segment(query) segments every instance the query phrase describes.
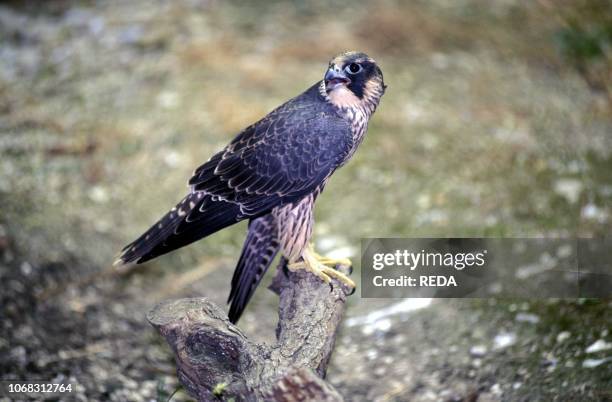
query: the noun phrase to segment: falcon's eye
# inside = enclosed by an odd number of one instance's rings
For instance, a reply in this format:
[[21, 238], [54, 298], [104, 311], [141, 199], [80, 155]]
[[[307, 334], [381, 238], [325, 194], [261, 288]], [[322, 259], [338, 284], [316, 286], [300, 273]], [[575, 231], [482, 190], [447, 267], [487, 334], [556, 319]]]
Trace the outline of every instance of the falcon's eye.
[[362, 71], [362, 67], [360, 64], [354, 63], [352, 63], [345, 67], [345, 71], [353, 75], [358, 73]]

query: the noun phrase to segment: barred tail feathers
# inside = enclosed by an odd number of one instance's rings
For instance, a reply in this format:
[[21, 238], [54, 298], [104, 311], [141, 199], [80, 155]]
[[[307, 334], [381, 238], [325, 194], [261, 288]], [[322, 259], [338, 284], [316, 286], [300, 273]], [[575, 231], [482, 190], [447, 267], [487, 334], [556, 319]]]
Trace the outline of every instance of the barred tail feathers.
[[242, 219], [239, 207], [235, 204], [221, 200], [213, 200], [212, 196], [197, 192], [189, 194], [171, 210], [137, 239], [124, 247], [114, 265], [122, 265], [134, 263], [139, 264], [194, 242], [235, 223]]
[[236, 323], [242, 314], [260, 281], [272, 262], [278, 251], [280, 246], [277, 236], [277, 229], [276, 222], [272, 214], [268, 214], [252, 220], [251, 220], [245, 242], [233, 276], [230, 295], [227, 303], [231, 303], [230, 310], [228, 315], [231, 322]]

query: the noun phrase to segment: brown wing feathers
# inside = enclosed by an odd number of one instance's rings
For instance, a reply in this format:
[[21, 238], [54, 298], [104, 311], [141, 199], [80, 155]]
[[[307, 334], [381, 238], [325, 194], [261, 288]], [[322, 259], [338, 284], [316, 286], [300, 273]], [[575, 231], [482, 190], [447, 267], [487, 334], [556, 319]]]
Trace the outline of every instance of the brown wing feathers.
[[141, 263], [191, 243], [244, 219], [252, 219], [247, 238], [232, 282], [230, 319], [237, 320], [279, 247], [274, 225], [267, 216], [273, 208], [298, 201], [318, 188], [341, 163], [352, 147], [352, 138], [348, 123], [320, 99], [317, 84], [300, 96], [289, 101], [255, 124], [245, 129], [224, 149], [198, 168], [189, 182], [191, 192], [181, 202], [141, 236], [124, 248], [118, 262], [123, 263]]

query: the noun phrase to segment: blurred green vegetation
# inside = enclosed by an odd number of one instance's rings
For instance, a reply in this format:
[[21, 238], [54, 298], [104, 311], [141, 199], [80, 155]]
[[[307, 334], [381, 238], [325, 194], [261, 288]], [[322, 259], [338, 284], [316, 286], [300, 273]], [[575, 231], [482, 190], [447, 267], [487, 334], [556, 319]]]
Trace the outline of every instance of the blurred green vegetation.
[[586, 0], [573, 2], [562, 2], [558, 4], [545, 3], [554, 12], [561, 23], [557, 29], [555, 37], [561, 56], [578, 70], [594, 89], [605, 91], [610, 99], [612, 60], [612, 7], [608, 1], [602, 0]]

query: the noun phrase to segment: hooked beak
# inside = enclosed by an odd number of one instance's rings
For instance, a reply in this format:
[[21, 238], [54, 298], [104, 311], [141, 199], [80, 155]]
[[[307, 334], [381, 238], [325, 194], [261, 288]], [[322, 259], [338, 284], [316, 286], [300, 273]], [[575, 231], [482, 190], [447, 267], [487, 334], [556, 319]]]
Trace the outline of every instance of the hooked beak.
[[329, 68], [324, 78], [325, 80], [325, 84], [326, 92], [330, 92], [336, 88], [340, 86], [344, 86], [348, 85], [351, 81], [345, 74], [342, 70], [338, 71], [332, 68]]

